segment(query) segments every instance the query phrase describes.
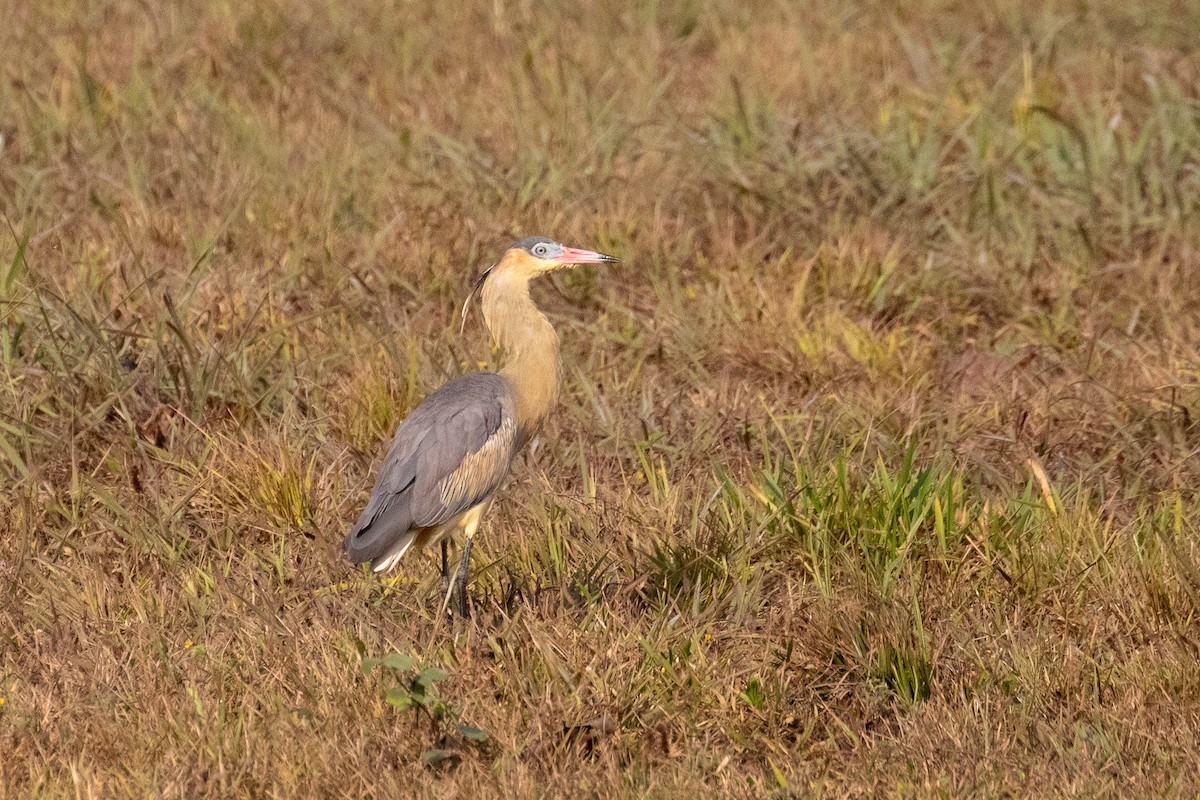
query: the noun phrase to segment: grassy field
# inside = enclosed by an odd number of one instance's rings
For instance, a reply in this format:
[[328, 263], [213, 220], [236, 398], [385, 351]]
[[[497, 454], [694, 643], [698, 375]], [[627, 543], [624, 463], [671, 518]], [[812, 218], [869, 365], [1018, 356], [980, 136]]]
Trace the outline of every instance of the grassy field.
[[[521, 797], [1197, 797], [1200, 777], [1200, 9], [1194, 2], [956, 3], [536, 2], [0, 2], [0, 771], [2, 797]], [[624, 266], [556, 274], [534, 288], [564, 342], [564, 401], [533, 452], [521, 460], [476, 543], [475, 617], [463, 625], [439, 616], [435, 554], [408, 559], [394, 581], [353, 570], [338, 551], [396, 423], [447, 376], [496, 363], [478, 315], [457, 316], [474, 277], [513, 239], [532, 232], [622, 256]]]

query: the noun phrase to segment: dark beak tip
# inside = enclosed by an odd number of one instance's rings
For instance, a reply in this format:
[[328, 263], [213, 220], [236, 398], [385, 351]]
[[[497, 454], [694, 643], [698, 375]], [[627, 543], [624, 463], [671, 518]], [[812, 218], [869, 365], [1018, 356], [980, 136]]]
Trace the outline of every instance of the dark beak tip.
[[565, 248], [565, 252], [555, 260], [562, 265], [572, 265], [614, 263], [621, 263], [621, 259], [610, 255], [590, 250], [583, 250], [575, 248]]

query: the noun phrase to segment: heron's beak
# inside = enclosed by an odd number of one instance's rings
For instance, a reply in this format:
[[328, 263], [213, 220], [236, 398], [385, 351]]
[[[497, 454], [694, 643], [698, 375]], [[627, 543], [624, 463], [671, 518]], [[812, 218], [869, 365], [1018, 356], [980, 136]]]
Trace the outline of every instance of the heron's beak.
[[585, 264], [610, 263], [619, 263], [621, 259], [594, 251], [565, 247], [563, 253], [552, 260], [557, 264], [563, 266]]

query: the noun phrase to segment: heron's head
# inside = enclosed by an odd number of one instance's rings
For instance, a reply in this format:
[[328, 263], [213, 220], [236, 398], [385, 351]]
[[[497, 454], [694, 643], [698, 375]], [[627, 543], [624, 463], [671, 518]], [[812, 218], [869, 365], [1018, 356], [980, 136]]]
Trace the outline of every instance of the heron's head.
[[510, 245], [492, 271], [509, 271], [524, 277], [532, 278], [544, 273], [581, 264], [610, 263], [620, 261], [617, 258], [594, 251], [568, 247], [545, 237], [531, 236], [519, 240]]
[[583, 264], [616, 263], [621, 259], [594, 251], [569, 247], [545, 237], [531, 236], [520, 239], [509, 246], [499, 261], [483, 273], [475, 284], [463, 307], [464, 324], [467, 307], [475, 296], [479, 295], [486, 283], [499, 277], [527, 281], [547, 272]]

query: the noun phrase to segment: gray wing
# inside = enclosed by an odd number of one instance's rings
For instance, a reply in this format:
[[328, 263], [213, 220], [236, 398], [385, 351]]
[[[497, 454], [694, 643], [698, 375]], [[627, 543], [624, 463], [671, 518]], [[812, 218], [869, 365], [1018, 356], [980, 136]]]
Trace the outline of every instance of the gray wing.
[[498, 488], [508, 473], [515, 452], [516, 426], [511, 394], [505, 381], [496, 373], [474, 373], [450, 380], [431, 395], [402, 422], [382, 466], [368, 504], [342, 544], [353, 563], [367, 562], [387, 553], [413, 529], [435, 526], [478, 504]]

